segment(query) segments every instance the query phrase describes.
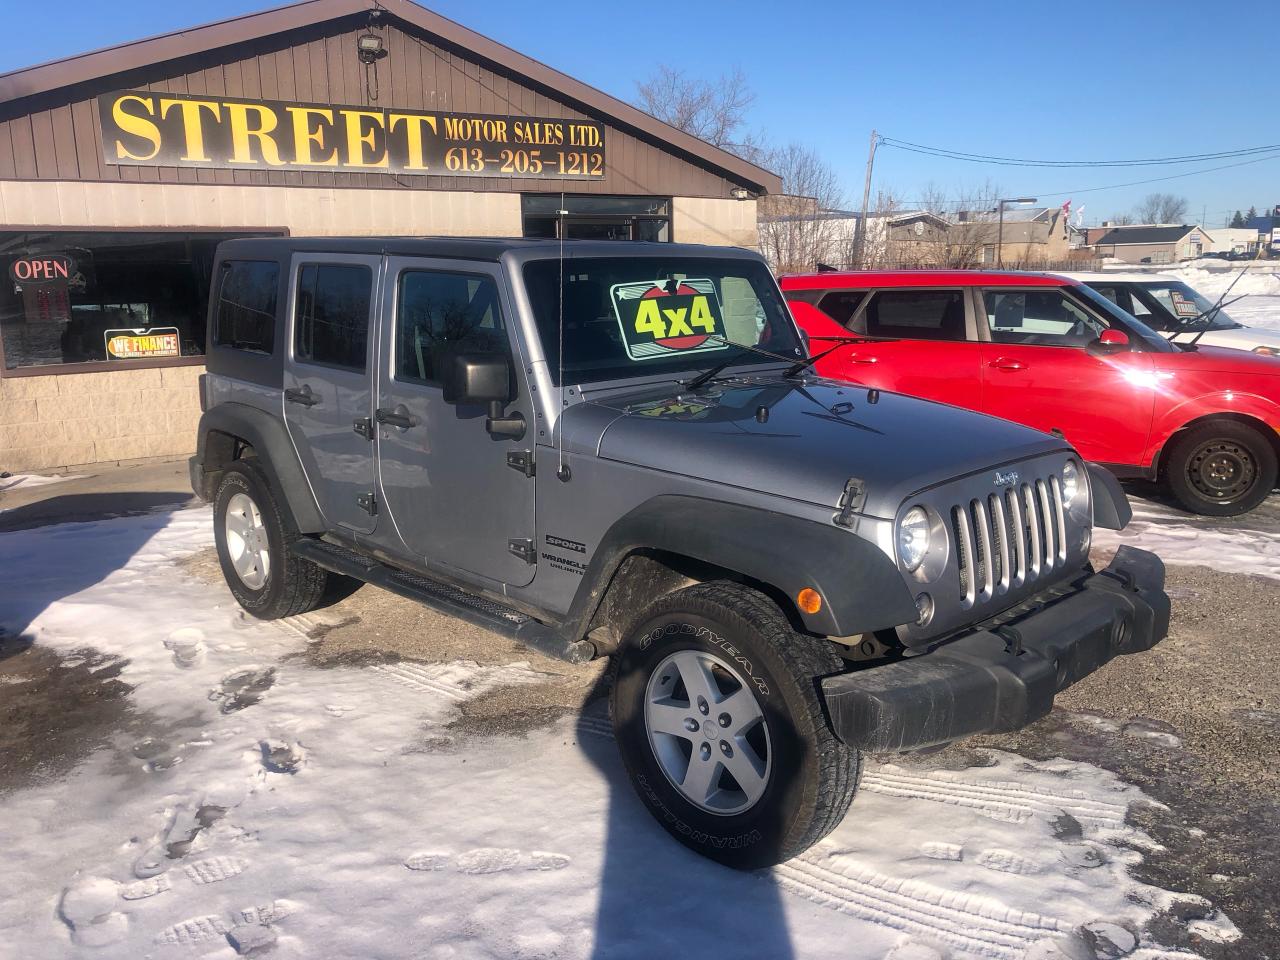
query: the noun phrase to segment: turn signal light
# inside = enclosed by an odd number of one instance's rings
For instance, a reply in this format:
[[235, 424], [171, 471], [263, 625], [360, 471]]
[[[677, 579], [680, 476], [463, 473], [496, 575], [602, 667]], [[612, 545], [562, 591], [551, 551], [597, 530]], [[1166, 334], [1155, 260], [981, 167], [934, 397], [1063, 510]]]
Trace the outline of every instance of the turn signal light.
[[819, 593], [813, 589], [807, 587], [798, 592], [796, 599], [799, 609], [806, 614], [816, 614], [822, 609], [822, 599]]

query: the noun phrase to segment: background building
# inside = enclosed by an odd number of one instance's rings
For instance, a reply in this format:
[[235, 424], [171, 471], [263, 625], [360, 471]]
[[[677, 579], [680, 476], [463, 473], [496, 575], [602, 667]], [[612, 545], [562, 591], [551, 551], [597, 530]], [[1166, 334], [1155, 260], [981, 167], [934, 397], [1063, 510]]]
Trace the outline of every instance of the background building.
[[251, 234], [568, 236], [757, 246], [756, 197], [781, 190], [777, 176], [683, 133], [628, 105], [406, 0], [312, 0], [0, 75], [0, 442], [0, 469], [27, 470], [182, 454], [193, 446], [211, 256], [220, 239]]
[[1149, 263], [1154, 264], [1173, 263], [1198, 257], [1211, 247], [1212, 237], [1198, 225], [1139, 225], [1114, 227], [1097, 239], [1094, 247], [1099, 257], [1118, 259], [1130, 263]]

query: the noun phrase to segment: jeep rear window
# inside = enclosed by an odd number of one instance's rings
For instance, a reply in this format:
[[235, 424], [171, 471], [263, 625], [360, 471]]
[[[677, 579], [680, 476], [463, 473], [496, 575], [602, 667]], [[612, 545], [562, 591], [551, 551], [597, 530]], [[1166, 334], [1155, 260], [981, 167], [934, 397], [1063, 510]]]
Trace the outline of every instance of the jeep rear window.
[[273, 351], [279, 274], [279, 264], [273, 261], [224, 261], [218, 292], [214, 345], [269, 354]]
[[[753, 260], [698, 258], [604, 257], [531, 261], [524, 266], [524, 282], [552, 379], [559, 385], [560, 310], [563, 302], [564, 382], [587, 383], [652, 375], [696, 373], [739, 352], [734, 365], [770, 364], [780, 362], [770, 357], [739, 350], [739, 346], [753, 346], [787, 358], [804, 356], [795, 328], [771, 274], [763, 263]], [[675, 308], [673, 312], [634, 309], [638, 300], [652, 299]], [[626, 322], [636, 327], [623, 336]]]

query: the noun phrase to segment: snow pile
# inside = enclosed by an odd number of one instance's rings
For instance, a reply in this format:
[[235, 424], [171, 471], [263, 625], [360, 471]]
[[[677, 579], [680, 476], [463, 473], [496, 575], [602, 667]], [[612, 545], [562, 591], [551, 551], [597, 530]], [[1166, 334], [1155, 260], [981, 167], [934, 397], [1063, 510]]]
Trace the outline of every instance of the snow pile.
[[1280, 296], [1280, 274], [1270, 262], [1258, 264], [1236, 263], [1213, 269], [1191, 264], [1161, 270], [1154, 276], [1173, 277], [1187, 284], [1210, 299], [1216, 299], [1234, 282], [1230, 296]]
[[[872, 763], [850, 816], [824, 843], [775, 871], [732, 873], [681, 848], [650, 819], [626, 780], [600, 706], [516, 738], [457, 739], [446, 727], [462, 701], [496, 685], [531, 682], [528, 663], [483, 668], [467, 663], [399, 665], [407, 669], [313, 668], [298, 656], [308, 642], [298, 630], [247, 620], [223, 588], [184, 577], [174, 562], [211, 542], [209, 510], [205, 509], [0, 534], [0, 625], [29, 633], [40, 648], [68, 659], [87, 646], [121, 659], [135, 714], [103, 748], [65, 777], [8, 794], [0, 838], [0, 938], [5, 954], [38, 960], [89, 948], [102, 958], [270, 956], [274, 958], [568, 958], [676, 955], [845, 958], [849, 960], [1083, 960], [1100, 956], [1161, 960], [1192, 955], [1155, 947], [1141, 933], [1150, 917], [1189, 898], [1134, 881], [1129, 871], [1152, 841], [1125, 821], [1128, 807], [1146, 802], [1138, 789], [1091, 765], [996, 755], [992, 766], [948, 772]], [[1230, 922], [1206, 902], [1192, 912], [1203, 936], [1227, 942], [1240, 936]]]
[[1168, 564], [1199, 565], [1229, 573], [1252, 574], [1280, 579], [1280, 497], [1273, 497], [1252, 513], [1238, 518], [1217, 518], [1194, 515], [1168, 506], [1130, 496], [1134, 518], [1122, 532], [1094, 528], [1093, 547], [1099, 550], [1111, 550], [1125, 543], [1154, 552]]
[[61, 482], [76, 478], [71, 475], [49, 475], [0, 473], [0, 492], [20, 486], [27, 487], [39, 486]]

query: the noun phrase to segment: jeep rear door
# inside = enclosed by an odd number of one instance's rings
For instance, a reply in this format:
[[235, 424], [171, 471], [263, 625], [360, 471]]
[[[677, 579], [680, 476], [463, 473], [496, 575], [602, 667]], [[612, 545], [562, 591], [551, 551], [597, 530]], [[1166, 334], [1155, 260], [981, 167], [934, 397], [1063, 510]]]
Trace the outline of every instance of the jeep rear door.
[[531, 426], [535, 421], [517, 357], [513, 357], [508, 319], [512, 314], [497, 264], [390, 257], [384, 284], [375, 424], [380, 481], [390, 523], [411, 557], [504, 584], [525, 585], [534, 578], [534, 486], [532, 476], [508, 463], [508, 455], [532, 454], [532, 437], [516, 440], [491, 437], [486, 428], [486, 409], [480, 405], [450, 405], [443, 400], [444, 362], [452, 352], [501, 353], [512, 359], [518, 396], [505, 410], [522, 411]]
[[1109, 324], [1059, 287], [995, 287], [976, 291], [983, 322], [982, 368], [984, 412], [1049, 432], [1058, 431], [1088, 460], [1117, 465], [1134, 465], [1142, 462], [1158, 387], [1150, 354], [1137, 350], [1096, 357], [1085, 349]]
[[[876, 339], [839, 348], [816, 366], [820, 374], [977, 410], [980, 400], [979, 346], [967, 310], [964, 288], [898, 288], [865, 291], [849, 290], [826, 292], [816, 306], [851, 333]], [[811, 344], [816, 353], [832, 345], [817, 338]]]
[[371, 368], [374, 342], [370, 332], [376, 308], [376, 282], [381, 266], [380, 257], [311, 253], [295, 255], [291, 264], [289, 346], [284, 375], [284, 419], [322, 514], [331, 526], [367, 534], [375, 528], [374, 467], [370, 442], [356, 430], [356, 421], [364, 421], [372, 412]]

